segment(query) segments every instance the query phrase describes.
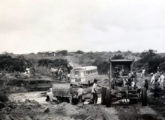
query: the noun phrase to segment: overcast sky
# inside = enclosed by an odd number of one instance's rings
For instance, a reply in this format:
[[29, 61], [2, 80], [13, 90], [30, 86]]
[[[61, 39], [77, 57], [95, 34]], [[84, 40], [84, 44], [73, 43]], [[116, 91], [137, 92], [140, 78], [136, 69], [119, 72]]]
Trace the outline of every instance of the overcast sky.
[[149, 49], [153, 49], [159, 52], [165, 52], [165, 0], [0, 0], [0, 53], [4, 52], [4, 51], [16, 53], [27, 53], [43, 51], [52, 51], [66, 49], [70, 51], [80, 50], [89, 51], [115, 51], [119, 50], [124, 51], [128, 50], [140, 52]]

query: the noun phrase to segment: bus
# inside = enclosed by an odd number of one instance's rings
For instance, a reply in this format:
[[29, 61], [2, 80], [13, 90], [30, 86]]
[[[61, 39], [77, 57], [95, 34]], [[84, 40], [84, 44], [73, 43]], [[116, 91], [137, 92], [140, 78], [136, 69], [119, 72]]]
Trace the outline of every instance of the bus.
[[72, 69], [70, 76], [70, 83], [73, 84], [80, 84], [89, 85], [93, 83], [95, 78], [96, 78], [98, 74], [97, 67], [95, 66], [87, 66], [83, 67], [77, 67]]

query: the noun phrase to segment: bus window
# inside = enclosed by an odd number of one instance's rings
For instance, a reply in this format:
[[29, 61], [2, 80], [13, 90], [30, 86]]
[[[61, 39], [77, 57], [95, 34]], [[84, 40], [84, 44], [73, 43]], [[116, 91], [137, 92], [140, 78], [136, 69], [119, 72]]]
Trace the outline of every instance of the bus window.
[[76, 75], [80, 75], [80, 71], [74, 71], [75, 76]]

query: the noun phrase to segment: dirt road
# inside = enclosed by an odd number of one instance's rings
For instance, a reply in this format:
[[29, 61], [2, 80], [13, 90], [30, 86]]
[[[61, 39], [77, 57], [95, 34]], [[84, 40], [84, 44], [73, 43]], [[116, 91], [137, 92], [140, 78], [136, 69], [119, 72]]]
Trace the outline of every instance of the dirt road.
[[[57, 104], [53, 103], [45, 102], [45, 96], [43, 96], [44, 92], [31, 92], [29, 93], [19, 93], [13, 94], [10, 96], [10, 100], [16, 102], [20, 103], [21, 101], [21, 107], [17, 108], [10, 113], [13, 113], [19, 115], [17, 112], [17, 109], [21, 109], [22, 105], [23, 107], [22, 112], [29, 113], [20, 117], [27, 117], [27, 116], [31, 118], [31, 120], [46, 120], [44, 119], [53, 120], [165, 120], [162, 116], [162, 115], [157, 112], [152, 108], [149, 106], [143, 107], [139, 104], [129, 105], [113, 105], [112, 107], [108, 108], [102, 105], [94, 105], [90, 104], [88, 105], [80, 104], [76, 105], [72, 105], [68, 103], [63, 103]], [[37, 107], [36, 108], [35, 102], [32, 101], [37, 101], [37, 103], [41, 105]], [[30, 104], [31, 106], [33, 108], [29, 108], [29, 106], [25, 106]], [[29, 100], [33, 102], [28, 103]], [[29, 111], [32, 109], [32, 112]], [[33, 104], [35, 107], [32, 106]]]

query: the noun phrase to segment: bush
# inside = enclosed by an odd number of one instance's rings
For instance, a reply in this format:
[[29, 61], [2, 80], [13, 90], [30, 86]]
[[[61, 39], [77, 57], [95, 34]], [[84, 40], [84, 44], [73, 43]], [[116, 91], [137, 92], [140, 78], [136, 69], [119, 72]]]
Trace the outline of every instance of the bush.
[[116, 55], [111, 58], [112, 59], [124, 59], [124, 57], [120, 54], [118, 55]]
[[42, 59], [38, 61], [38, 66], [50, 67], [54, 67], [67, 66], [68, 65], [68, 61], [65, 59], [57, 59], [53, 60], [47, 59]]
[[7, 94], [6, 96], [4, 93], [0, 93], [0, 102], [7, 102], [8, 100]]
[[27, 69], [26, 68], [32, 65], [28, 60], [24, 59], [24, 57], [20, 56], [16, 58], [12, 58], [11, 56], [7, 55], [0, 55], [0, 69], [1, 71], [14, 72], [23, 72]]
[[48, 67], [52, 66], [53, 62], [52, 60], [48, 59], [42, 59], [38, 61], [38, 66], [41, 66]]
[[96, 59], [93, 64], [94, 65], [96, 65], [98, 70], [98, 73], [101, 74], [107, 74], [109, 70], [109, 62], [105, 61], [103, 61], [100, 59]]
[[148, 72], [155, 72], [159, 69], [158, 68], [161, 64], [162, 63], [165, 61], [165, 58], [158, 55], [156, 56], [155, 56], [148, 61]]
[[74, 53], [78, 54], [84, 54], [84, 52], [80, 50], [79, 50]]
[[145, 67], [147, 71], [147, 72], [151, 73], [152, 72], [156, 72], [158, 69], [158, 67], [161, 67], [160, 71], [161, 70], [165, 69], [165, 66], [163, 69], [164, 64], [163, 64], [165, 61], [165, 57], [163, 57], [158, 54], [155, 53], [157, 52], [153, 50], [149, 50], [147, 51], [146, 51], [142, 53], [141, 53], [140, 57], [141, 55], [141, 59], [136, 62], [135, 65], [136, 68], [141, 69], [143, 67]]
[[67, 50], [64, 50], [56, 52], [56, 55], [67, 56], [68, 55], [68, 51]]
[[67, 69], [68, 72], [71, 72], [69, 71], [73, 68], [72, 67], [68, 65], [68, 61], [65, 59], [57, 59], [53, 60], [47, 59], [42, 59], [38, 61], [38, 66], [46, 67], [49, 68], [53, 68], [51, 67], [57, 68], [62, 67], [63, 69]]
[[164, 62], [159, 65], [160, 71], [161, 71], [165, 72], [165, 62]]

